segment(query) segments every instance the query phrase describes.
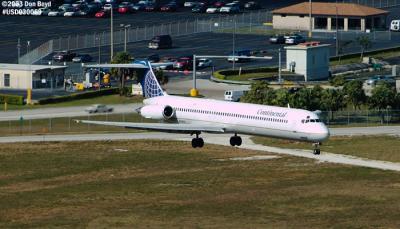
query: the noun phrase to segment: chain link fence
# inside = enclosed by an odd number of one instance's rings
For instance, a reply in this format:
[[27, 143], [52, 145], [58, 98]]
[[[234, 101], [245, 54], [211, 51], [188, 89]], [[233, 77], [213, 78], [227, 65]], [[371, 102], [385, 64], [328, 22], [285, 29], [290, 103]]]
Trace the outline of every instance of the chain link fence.
[[[127, 122], [149, 122], [150, 120], [142, 118], [141, 116], [135, 113], [123, 113], [119, 114], [90, 115], [79, 117], [71, 117], [27, 120], [5, 121], [0, 121], [0, 133], [2, 136], [23, 135], [51, 134], [76, 133], [82, 133], [105, 132], [109, 133], [122, 132], [137, 132], [140, 130], [133, 130], [117, 127], [77, 123], [73, 120], [78, 119], [104, 121]], [[325, 111], [320, 114], [320, 119], [330, 127], [341, 126], [371, 126], [400, 124], [400, 110], [384, 110], [380, 111], [374, 110], [359, 110], [355, 111], [339, 111], [329, 112]]]
[[[130, 27], [126, 29], [126, 43], [150, 40], [153, 37], [157, 35], [168, 34], [174, 37], [199, 33], [208, 32], [212, 32], [224, 29], [245, 27], [249, 27], [261, 24], [268, 21], [272, 21], [272, 13], [269, 11], [257, 11], [253, 12], [234, 15], [220, 15], [216, 17], [205, 19], [188, 20], [184, 21], [141, 27]], [[111, 43], [111, 31], [104, 31], [99, 33], [83, 34], [71, 35], [66, 37], [62, 37], [49, 41], [25, 55], [19, 58], [19, 63], [24, 64], [32, 64], [38, 61], [44, 57], [56, 51], [69, 50], [74, 50], [99, 47], [102, 46], [109, 46]], [[125, 29], [120, 27], [114, 26], [113, 41], [114, 45], [125, 44]]]

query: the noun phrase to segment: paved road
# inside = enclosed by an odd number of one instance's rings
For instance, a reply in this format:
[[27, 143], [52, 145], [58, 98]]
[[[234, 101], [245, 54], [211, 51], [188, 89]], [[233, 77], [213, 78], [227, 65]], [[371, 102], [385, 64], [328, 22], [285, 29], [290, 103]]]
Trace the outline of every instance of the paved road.
[[[23, 110], [0, 112], [0, 121], [19, 120], [21, 116], [24, 120], [34, 119], [43, 119], [50, 118], [67, 117], [71, 117], [86, 116], [89, 114], [83, 110], [88, 106], [76, 106], [74, 107], [51, 108]], [[134, 112], [136, 108], [138, 108], [143, 105], [138, 103], [132, 103], [134, 104], [129, 104], [111, 105], [109, 106], [114, 108], [112, 114], [125, 113], [130, 113]]]
[[[334, 154], [326, 152], [322, 152], [321, 155], [313, 155], [310, 150], [287, 149], [275, 147], [271, 147], [254, 144], [249, 138], [249, 136], [242, 136], [243, 140], [243, 145], [239, 148], [269, 152], [313, 159], [320, 163], [327, 162], [372, 168], [395, 171], [400, 171], [400, 163], [396, 163], [390, 162], [373, 160], [338, 154]], [[161, 139], [168, 140], [191, 141], [192, 137], [188, 135], [165, 133], [144, 133], [130, 134], [124, 133], [122, 134], [94, 134], [72, 135], [52, 135], [34, 136], [12, 137], [0, 137], [0, 143], [32, 142], [53, 141], [88, 141], [121, 140], [144, 139]], [[219, 135], [211, 134], [201, 134], [207, 144], [215, 144], [229, 146], [229, 139], [230, 135], [223, 134]], [[370, 129], [371, 132], [365, 132], [365, 134], [374, 134], [377, 132], [382, 132], [379, 127]], [[352, 128], [348, 128], [346, 132], [353, 132]], [[396, 127], [398, 131], [399, 134], [400, 127]]]

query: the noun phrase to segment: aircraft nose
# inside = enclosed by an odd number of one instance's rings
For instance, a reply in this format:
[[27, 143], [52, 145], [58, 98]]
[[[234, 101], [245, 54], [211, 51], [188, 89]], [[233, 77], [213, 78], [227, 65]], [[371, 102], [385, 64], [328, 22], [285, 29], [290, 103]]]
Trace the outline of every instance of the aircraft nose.
[[141, 114], [141, 111], [142, 107], [141, 107], [134, 109], [138, 114]]
[[323, 141], [329, 138], [330, 134], [330, 132], [328, 128], [324, 125], [323, 125], [319, 128], [321, 129], [317, 132], [319, 132], [318, 134], [321, 139], [323, 139], [320, 141]]

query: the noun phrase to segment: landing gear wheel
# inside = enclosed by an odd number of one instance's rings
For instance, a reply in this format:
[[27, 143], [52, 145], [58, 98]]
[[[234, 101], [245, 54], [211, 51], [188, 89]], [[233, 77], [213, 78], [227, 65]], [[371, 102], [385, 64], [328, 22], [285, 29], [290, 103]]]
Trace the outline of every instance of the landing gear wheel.
[[241, 137], [234, 135], [236, 136], [232, 136], [230, 139], [230, 145], [233, 146], [240, 146], [242, 144], [242, 140]]
[[201, 138], [193, 138], [192, 141], [192, 147], [195, 148], [199, 147], [200, 148], [204, 146], [204, 140]]

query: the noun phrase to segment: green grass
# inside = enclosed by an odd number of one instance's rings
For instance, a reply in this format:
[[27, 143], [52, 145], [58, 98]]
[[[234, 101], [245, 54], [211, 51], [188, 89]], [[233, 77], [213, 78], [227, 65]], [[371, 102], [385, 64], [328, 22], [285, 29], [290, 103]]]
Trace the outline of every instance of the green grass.
[[[143, 101], [143, 97], [140, 96], [128, 97], [116, 95], [105, 95], [107, 96], [93, 97], [95, 98], [77, 100], [58, 103], [54, 104], [38, 105], [24, 105], [20, 106], [14, 105], [8, 105], [8, 110], [34, 109], [41, 108], [65, 107], [72, 106], [84, 106], [94, 104], [122, 104], [135, 103], [139, 103]], [[4, 109], [4, 105], [2, 105], [3, 110]]]
[[[355, 137], [332, 137], [321, 146], [321, 151], [340, 154], [351, 155], [359, 157], [387, 161], [400, 162], [400, 138], [392, 136], [357, 136]], [[312, 147], [310, 143], [299, 142], [269, 138], [259, 137], [252, 137], [253, 141], [256, 143], [270, 146], [274, 146], [287, 148], [308, 149], [311, 151]]]
[[30, 144], [0, 144], [0, 228], [24, 228], [28, 227], [45, 228], [203, 228], [395, 228], [400, 225], [400, 182], [398, 173], [380, 170], [326, 163], [317, 163], [313, 160], [286, 156], [277, 159], [261, 161], [218, 161], [214, 159], [261, 154], [254, 151], [247, 151], [236, 148], [207, 145], [201, 149], [192, 149], [189, 142], [145, 141], [65, 142]]

